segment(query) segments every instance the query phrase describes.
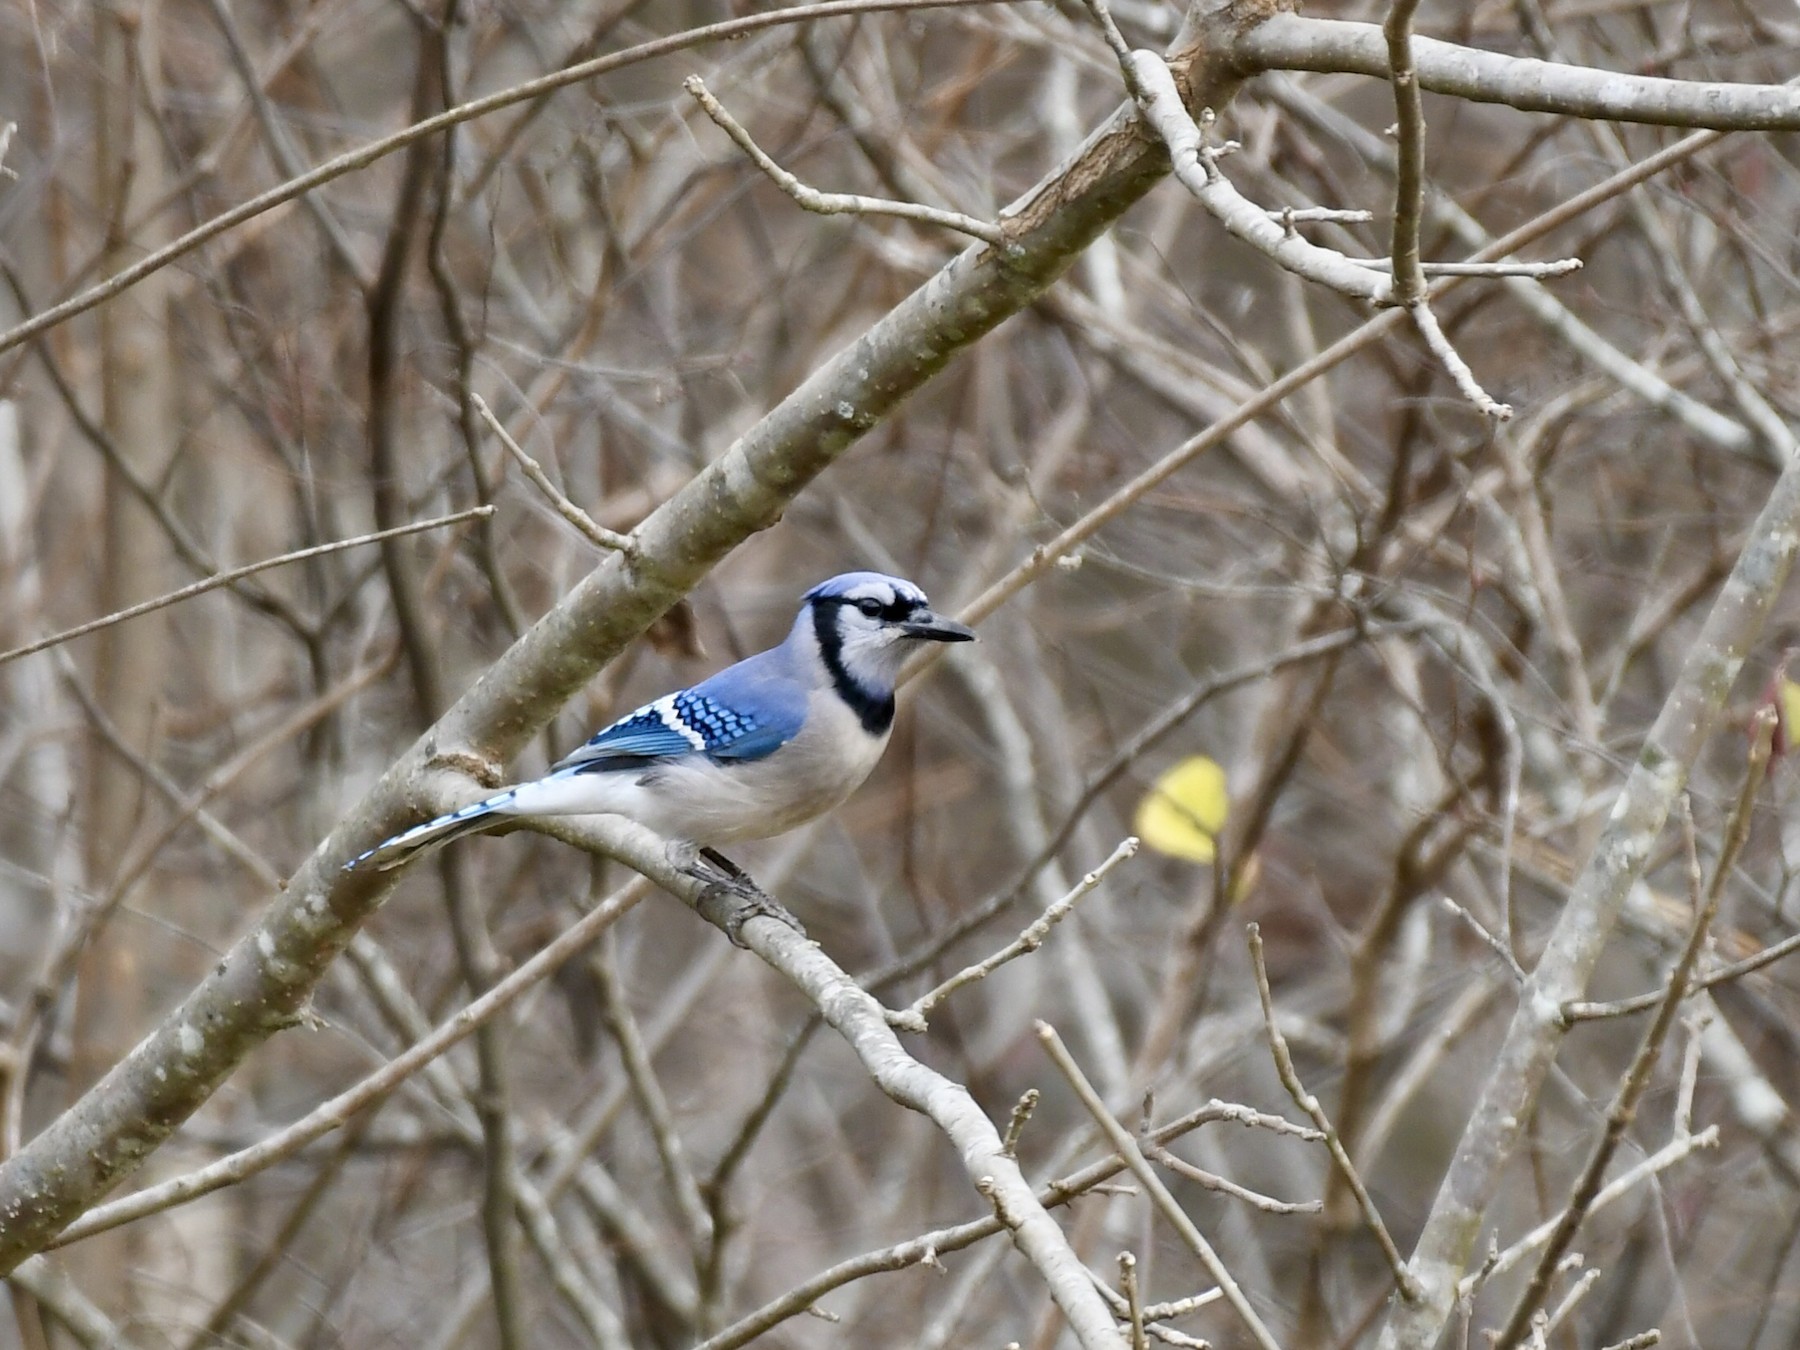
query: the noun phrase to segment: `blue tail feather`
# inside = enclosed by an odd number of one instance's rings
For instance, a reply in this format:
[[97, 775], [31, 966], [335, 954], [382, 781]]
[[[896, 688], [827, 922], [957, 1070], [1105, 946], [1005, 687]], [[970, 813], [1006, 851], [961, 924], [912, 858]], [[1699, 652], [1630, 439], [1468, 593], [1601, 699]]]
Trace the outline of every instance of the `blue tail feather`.
[[402, 831], [352, 859], [343, 866], [346, 872], [371, 863], [376, 870], [387, 870], [400, 865], [422, 852], [490, 827], [489, 817], [516, 797], [516, 789], [510, 788], [492, 796]]

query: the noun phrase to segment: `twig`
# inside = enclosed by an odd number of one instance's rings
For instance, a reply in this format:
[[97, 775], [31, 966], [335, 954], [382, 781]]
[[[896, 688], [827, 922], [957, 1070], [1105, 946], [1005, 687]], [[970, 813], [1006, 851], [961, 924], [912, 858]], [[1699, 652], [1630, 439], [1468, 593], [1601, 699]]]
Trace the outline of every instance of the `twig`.
[[1328, 1151], [1353, 1194], [1374, 1237], [1393, 1272], [1396, 1284], [1408, 1302], [1420, 1298], [1419, 1290], [1333, 1125], [1315, 1096], [1306, 1091], [1296, 1071], [1284, 1037], [1277, 1026], [1258, 924], [1248, 924], [1248, 944], [1268, 1038], [1279, 1077], [1298, 1107], [1310, 1117], [1323, 1135]]
[[1448, 911], [1462, 920], [1478, 938], [1504, 962], [1518, 984], [1522, 985], [1526, 979], [1526, 974], [1506, 942], [1480, 922], [1472, 913], [1447, 894], [1442, 894], [1439, 901]]
[[[1752, 437], [1748, 429], [1671, 385], [1667, 380], [1618, 348], [1576, 317], [1544, 287], [1531, 284], [1530, 278], [1509, 278], [1505, 288], [1540, 323], [1595, 368], [1652, 407], [1668, 413], [1689, 430], [1714, 445], [1740, 454], [1767, 450], [1765, 441]], [[1263, 81], [1275, 103], [1323, 134], [1345, 143], [1365, 161], [1392, 173], [1395, 159], [1391, 145], [1282, 75]], [[1427, 197], [1426, 208], [1433, 223], [1449, 229], [1467, 249], [1483, 251], [1491, 240], [1484, 227], [1448, 197], [1438, 194]]]
[[1243, 1125], [1247, 1128], [1263, 1128], [1308, 1142], [1323, 1142], [1324, 1135], [1314, 1127], [1298, 1124], [1276, 1115], [1259, 1111], [1239, 1104], [1222, 1102], [1215, 1099], [1210, 1105], [1217, 1111], [1219, 1119], [1231, 1121]]
[[43, 1256], [28, 1259], [7, 1276], [7, 1284], [17, 1287], [8, 1291], [15, 1296], [22, 1291], [30, 1295], [86, 1350], [132, 1350], [137, 1344], [94, 1303], [67, 1274]]
[[[1664, 1170], [1700, 1149], [1717, 1146], [1720, 1136], [1719, 1126], [1713, 1125], [1695, 1134], [1675, 1139], [1607, 1184], [1595, 1197], [1587, 1212], [1593, 1215], [1626, 1194], [1642, 1181]], [[1463, 1277], [1456, 1285], [1457, 1297], [1469, 1297], [1484, 1282], [1513, 1268], [1525, 1257], [1549, 1240], [1559, 1224], [1560, 1217], [1543, 1223], [1502, 1251], [1493, 1255], [1477, 1270]]]
[[1589, 1292], [1602, 1273], [1598, 1268], [1586, 1272], [1574, 1283], [1557, 1306], [1544, 1321], [1543, 1330], [1546, 1337], [1553, 1334], [1573, 1311], [1577, 1304]]
[[[1764, 950], [1693, 979], [1686, 990], [1689, 997], [1719, 985], [1733, 981], [1784, 958], [1800, 950], [1800, 932]], [[1610, 1001], [1570, 1001], [1562, 1009], [1565, 1020], [1572, 1022], [1633, 1014], [1651, 1009], [1662, 1001], [1665, 991], [1657, 989], [1632, 997]]]
[[633, 553], [634, 546], [630, 537], [601, 525], [553, 484], [542, 468], [510, 435], [482, 397], [473, 391], [469, 393], [470, 402], [528, 478], [546, 497], [557, 512], [597, 548]]
[[1751, 828], [1755, 802], [1769, 764], [1777, 710], [1767, 706], [1757, 712], [1744, 780], [1710, 884], [1706, 886], [1699, 862], [1694, 822], [1683, 796], [1683, 830], [1695, 916], [1686, 942], [1676, 962], [1662, 1000], [1607, 1113], [1604, 1130], [1522, 1294], [1494, 1344], [1496, 1350], [1510, 1350], [1525, 1336], [1532, 1313], [1546, 1296], [1557, 1262], [1561, 1260], [1600, 1190], [1604, 1174], [1633, 1119], [1686, 992], [1688, 982], [1719, 906], [1726, 881]]
[[[1175, 177], [1226, 230], [1288, 270], [1346, 296], [1380, 306], [1394, 303], [1391, 278], [1356, 264], [1336, 250], [1318, 246], [1282, 226], [1237, 190], [1218, 168], [1216, 160], [1234, 147], [1229, 141], [1218, 147], [1207, 145], [1203, 127], [1186, 109], [1166, 61], [1151, 51], [1128, 52], [1123, 69], [1145, 124], [1167, 145]], [[1102, 13], [1100, 0], [1089, 0], [1089, 8]]]
[[1193, 1337], [1157, 1323], [1147, 1323], [1146, 1330], [1154, 1338], [1179, 1350], [1213, 1350], [1211, 1343], [1201, 1338]]
[[[737, 1350], [787, 1319], [801, 1314], [826, 1293], [871, 1274], [899, 1270], [934, 1259], [939, 1254], [960, 1250], [1006, 1230], [997, 1216], [988, 1217], [929, 1233], [886, 1248], [853, 1257], [818, 1274], [695, 1347], [695, 1350]], [[1039, 1189], [1038, 1200], [1047, 1207], [1061, 1206], [1098, 1189], [1129, 1166], [1124, 1158], [1114, 1154]], [[1166, 1143], [1207, 1122], [1240, 1118], [1233, 1113], [1245, 1109], [1215, 1100], [1148, 1133], [1152, 1142]], [[1178, 1304], [1158, 1305], [1145, 1310], [1151, 1316], [1173, 1316], [1202, 1307], [1220, 1297], [1215, 1290]]]
[[[1387, 278], [1338, 252], [1313, 245], [1290, 230], [1281, 229], [1225, 179], [1214, 163], [1223, 149], [1206, 146], [1201, 125], [1189, 115], [1165, 61], [1152, 51], [1126, 51], [1102, 0], [1086, 0], [1121, 62], [1124, 79], [1145, 121], [1168, 146], [1174, 175], [1227, 230], [1294, 273], [1351, 297], [1404, 307], [1428, 348], [1449, 373], [1459, 390], [1486, 415], [1500, 421], [1511, 417], [1511, 409], [1488, 396], [1443, 333], [1430, 310], [1424, 277], [1416, 254], [1422, 192], [1422, 120], [1416, 121], [1410, 142], [1404, 111], [1401, 121], [1403, 142], [1396, 209], [1393, 270]], [[1416, 115], [1419, 94], [1406, 56], [1393, 76], [1397, 102], [1410, 99]], [[1396, 12], [1402, 24], [1399, 47], [1406, 47], [1415, 0], [1397, 0]]]
[[1144, 1148], [1146, 1156], [1181, 1176], [1207, 1189], [1242, 1200], [1265, 1212], [1279, 1214], [1319, 1213], [1324, 1208], [1321, 1201], [1286, 1202], [1255, 1192], [1223, 1177], [1199, 1168], [1165, 1148], [1146, 1144]]
[[[1364, 209], [1351, 209], [1320, 207], [1283, 207], [1266, 209], [1266, 215], [1286, 228], [1303, 223], [1365, 224], [1373, 222], [1374, 212]], [[1375, 259], [1370, 265], [1385, 265]]]
[[1106, 1106], [1073, 1059], [1053, 1027], [1042, 1021], [1035, 1022], [1036, 1034], [1052, 1060], [1119, 1155], [1144, 1186], [1154, 1204], [1198, 1258], [1245, 1325], [1253, 1341], [1264, 1350], [1278, 1350], [1278, 1343], [1216, 1253], [1156, 1174], [1136, 1141]]
[[1145, 1314], [1140, 1295], [1136, 1271], [1136, 1258], [1131, 1252], [1121, 1252], [1117, 1258], [1120, 1276], [1120, 1293], [1126, 1305], [1131, 1341], [1131, 1350], [1147, 1350], [1145, 1330]]
[[1426, 346], [1437, 358], [1465, 398], [1486, 415], [1496, 421], [1507, 421], [1513, 414], [1512, 406], [1496, 401], [1481, 388], [1472, 371], [1443, 332], [1427, 300], [1422, 299], [1406, 307], [1407, 311]]
[[[1275, 408], [1315, 380], [1388, 335], [1403, 318], [1397, 309], [1377, 314], [1274, 381], [1156, 461], [1049, 540], [1033, 549], [1014, 569], [987, 587], [958, 617], [973, 624], [987, 617], [1185, 465]], [[1494, 261], [1505, 257], [1721, 141], [1719, 132], [1697, 132], [1562, 202], [1524, 224], [1485, 244], [1470, 261]], [[1433, 291], [1438, 294], [1462, 283], [1463, 278], [1448, 278]], [[1278, 16], [1264, 23], [1262, 29], [1287, 16]]]
[[1011, 943], [983, 960], [961, 970], [919, 998], [906, 1009], [891, 1013], [888, 1018], [894, 1025], [910, 1031], [924, 1032], [928, 1016], [952, 993], [987, 976], [1005, 964], [1040, 947], [1052, 928], [1063, 920], [1083, 898], [1090, 894], [1116, 865], [1134, 856], [1140, 846], [1137, 837], [1126, 837], [1100, 865], [1082, 877], [1066, 895], [1054, 902]]
[[1144, 1312], [1147, 1320], [1159, 1320], [1187, 1315], [1210, 1305], [1223, 1297], [1222, 1290], [1215, 1289], [1180, 1299], [1145, 1305]]
[[706, 1252], [713, 1239], [713, 1224], [680, 1137], [673, 1110], [657, 1076], [648, 1047], [617, 979], [610, 943], [604, 943], [588, 964], [597, 986], [602, 1015], [613, 1038], [628, 1083], [661, 1163], [674, 1210], [687, 1229], [694, 1253]]
[[1710, 1020], [1706, 1013], [1688, 1016], [1684, 1022], [1688, 1035], [1679, 1076], [1673, 1118], [1673, 1129], [1677, 1138], [1691, 1132], [1693, 1110], [1703, 1046], [1703, 1033]]
[[0, 665], [53, 647], [238, 581], [262, 571], [331, 553], [488, 517], [494, 512], [493, 506], [480, 506], [450, 515], [298, 550], [216, 574], [177, 590], [25, 645], [0, 653]]
[[0, 175], [12, 181], [18, 181], [18, 173], [3, 163], [18, 125], [13, 121], [0, 122]]
[[[1501, 278], [1516, 277], [1536, 279], [1557, 278], [1581, 270], [1584, 265], [1580, 258], [1566, 258], [1546, 262], [1506, 261], [1487, 263], [1455, 261], [1421, 262], [1419, 266], [1423, 276], [1492, 277]], [[1362, 267], [1386, 269], [1390, 267], [1390, 260], [1349, 257], [1348, 261]]]
[[1001, 226], [960, 213], [915, 203], [882, 199], [856, 194], [824, 192], [809, 186], [771, 159], [712, 94], [698, 75], [689, 75], [683, 86], [712, 121], [786, 194], [807, 211], [825, 215], [847, 214], [888, 216], [941, 226], [979, 239], [1003, 251], [1009, 246]]
[[[1200, 1295], [1165, 1303], [1142, 1305], [1141, 1312], [1143, 1329], [1147, 1337], [1186, 1350], [1211, 1350], [1210, 1343], [1163, 1325], [1161, 1320], [1190, 1313], [1217, 1301], [1223, 1296], [1221, 1290], [1215, 1289]], [[1124, 1321], [1121, 1330], [1130, 1332], [1132, 1307], [1121, 1293], [1111, 1289], [1096, 1274], [1093, 1285]]]
[[1017, 1144], [1026, 1125], [1040, 1100], [1039, 1089], [1032, 1088], [1025, 1091], [1013, 1107], [1002, 1141], [1002, 1151], [1008, 1156], [1016, 1157]]
[[1423, 208], [1425, 130], [1421, 97], [1411, 49], [1411, 27], [1418, 0], [1394, 0], [1383, 28], [1396, 113], [1397, 171], [1391, 238], [1391, 272], [1394, 302], [1410, 308], [1424, 304], [1426, 287], [1419, 255], [1419, 238]]
[[1143, 104], [1150, 96], [1140, 83], [1132, 59], [1132, 50], [1112, 16], [1106, 0], [1084, 0], [1105, 41], [1117, 60], [1128, 91], [1136, 103]]

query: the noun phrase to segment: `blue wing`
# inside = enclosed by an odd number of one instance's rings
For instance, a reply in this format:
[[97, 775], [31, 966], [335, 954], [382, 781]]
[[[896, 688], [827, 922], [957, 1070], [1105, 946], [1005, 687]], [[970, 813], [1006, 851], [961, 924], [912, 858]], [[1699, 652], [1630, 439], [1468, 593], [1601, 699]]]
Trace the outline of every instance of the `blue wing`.
[[806, 709], [806, 689], [788, 676], [783, 664], [769, 659], [776, 653], [765, 653], [735, 665], [692, 688], [660, 698], [608, 726], [555, 766], [557, 770], [601, 771], [634, 768], [698, 753], [717, 761], [740, 762], [762, 758], [792, 738], [802, 726]]

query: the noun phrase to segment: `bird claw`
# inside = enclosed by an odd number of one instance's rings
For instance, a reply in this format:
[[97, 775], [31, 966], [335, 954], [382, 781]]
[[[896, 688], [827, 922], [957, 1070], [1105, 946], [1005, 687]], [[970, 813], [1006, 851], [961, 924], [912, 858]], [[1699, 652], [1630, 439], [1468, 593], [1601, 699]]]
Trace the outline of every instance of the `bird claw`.
[[803, 937], [807, 935], [802, 924], [786, 907], [759, 887], [751, 877], [735, 864], [712, 849], [700, 849], [696, 859], [678, 865], [682, 873], [702, 883], [702, 889], [696, 900], [696, 910], [722, 929], [733, 945], [743, 948], [742, 929], [753, 917], [768, 917], [781, 922]]

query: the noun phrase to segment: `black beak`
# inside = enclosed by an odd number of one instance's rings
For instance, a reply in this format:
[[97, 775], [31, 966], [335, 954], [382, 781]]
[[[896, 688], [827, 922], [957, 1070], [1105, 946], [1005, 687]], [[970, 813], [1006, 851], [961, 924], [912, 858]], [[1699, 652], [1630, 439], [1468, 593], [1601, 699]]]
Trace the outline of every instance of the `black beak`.
[[928, 609], [917, 611], [899, 626], [907, 637], [920, 640], [939, 642], [963, 642], [976, 640], [976, 634], [972, 629], [956, 621], [939, 615]]

